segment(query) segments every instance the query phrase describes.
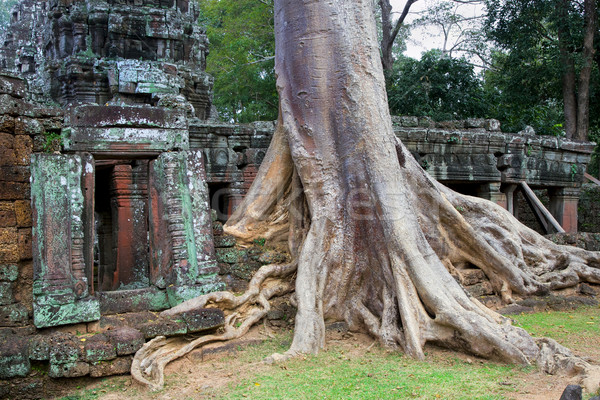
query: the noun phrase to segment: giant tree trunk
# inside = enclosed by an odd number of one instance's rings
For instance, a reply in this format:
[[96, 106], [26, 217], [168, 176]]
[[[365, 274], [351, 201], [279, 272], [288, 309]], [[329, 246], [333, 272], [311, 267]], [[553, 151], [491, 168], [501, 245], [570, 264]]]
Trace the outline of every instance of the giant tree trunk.
[[[457, 282], [459, 268], [473, 266], [483, 269], [498, 294], [508, 303], [514, 294], [527, 295], [574, 285], [583, 280], [600, 284], [600, 254], [555, 245], [519, 223], [508, 212], [486, 200], [460, 195], [431, 179], [394, 135], [388, 108], [370, 0], [276, 0], [275, 7], [277, 84], [280, 96], [280, 119], [273, 141], [249, 194], [226, 225], [226, 231], [245, 241], [259, 236], [274, 240], [288, 238], [294, 264], [278, 270], [271, 266], [258, 272], [243, 300], [224, 293], [212, 294], [184, 303], [166, 313], [174, 313], [209, 304], [226, 308], [237, 318], [251, 308], [249, 321], [257, 321], [268, 309], [268, 297], [286, 290], [277, 279], [290, 279], [290, 272], [296, 265], [295, 292], [298, 307], [293, 343], [282, 359], [300, 353], [315, 353], [325, 345], [325, 321], [346, 321], [351, 330], [367, 331], [387, 347], [399, 347], [412, 357], [424, 358], [424, 344], [434, 343], [478, 355], [524, 364], [537, 363], [550, 372], [560, 367], [580, 371], [590, 366], [551, 340], [536, 340], [471, 297]], [[156, 370], [148, 367], [157, 357], [148, 353], [152, 347], [161, 347], [151, 343], [136, 356], [134, 377], [147, 383]], [[230, 329], [226, 335], [225, 339], [244, 332]]]

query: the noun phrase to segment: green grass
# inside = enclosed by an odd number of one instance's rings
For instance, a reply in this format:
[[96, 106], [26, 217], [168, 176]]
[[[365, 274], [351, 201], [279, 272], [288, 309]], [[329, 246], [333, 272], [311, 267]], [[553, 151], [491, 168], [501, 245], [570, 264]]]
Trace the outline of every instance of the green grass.
[[600, 347], [600, 307], [582, 307], [577, 310], [560, 312], [557, 311], [515, 315], [510, 317], [515, 321], [515, 325], [522, 327], [534, 336], [540, 336], [553, 338], [563, 345], [576, 350], [584, 350], [589, 347], [592, 343], [597, 343]]

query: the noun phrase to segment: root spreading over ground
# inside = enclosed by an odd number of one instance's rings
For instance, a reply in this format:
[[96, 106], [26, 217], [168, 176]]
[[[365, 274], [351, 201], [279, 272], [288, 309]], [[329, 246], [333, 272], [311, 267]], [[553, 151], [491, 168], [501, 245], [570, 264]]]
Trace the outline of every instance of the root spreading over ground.
[[537, 364], [545, 372], [581, 373], [589, 390], [600, 384], [598, 369], [550, 339], [536, 339], [468, 294], [455, 278], [462, 267], [481, 268], [505, 303], [511, 303], [514, 297], [541, 294], [586, 282], [600, 284], [600, 253], [556, 245], [518, 222], [510, 213], [491, 202], [453, 192], [431, 178], [393, 134], [369, 0], [302, 2], [294, 0], [278, 0], [275, 5], [277, 82], [280, 95], [280, 119], [270, 147], [251, 190], [224, 228], [243, 242], [262, 236], [272, 243], [287, 241], [293, 264], [264, 266], [254, 277], [248, 291], [240, 298], [226, 292], [212, 293], [187, 302], [164, 313], [174, 313], [205, 306], [222, 308], [228, 316], [224, 333], [206, 336], [181, 346], [177, 339], [156, 338], [137, 353], [132, 368], [133, 377], [155, 388], [163, 385], [163, 370], [166, 363], [207, 342], [238, 337], [267, 313], [271, 296], [294, 290], [298, 308], [292, 345], [286, 354], [272, 356], [277, 361], [301, 353], [315, 353], [325, 346], [325, 321], [345, 321], [351, 330], [367, 332], [388, 348], [395, 348], [422, 360], [426, 342], [488, 358], [523, 364]]

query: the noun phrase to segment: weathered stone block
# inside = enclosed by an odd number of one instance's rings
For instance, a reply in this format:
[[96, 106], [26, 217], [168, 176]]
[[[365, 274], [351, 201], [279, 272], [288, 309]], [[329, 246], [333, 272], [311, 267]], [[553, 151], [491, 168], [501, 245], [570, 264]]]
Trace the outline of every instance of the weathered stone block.
[[117, 355], [121, 356], [133, 354], [143, 346], [145, 342], [144, 334], [139, 330], [132, 328], [124, 327], [126, 328], [120, 328], [106, 332], [106, 335], [111, 343], [115, 346]]
[[6, 227], [4, 228], [0, 228], [0, 245], [11, 244], [18, 243], [18, 231], [16, 227]]
[[[100, 309], [98, 300], [94, 298], [81, 299], [74, 303], [69, 303], [67, 298], [63, 304], [42, 304], [43, 297], [37, 297], [34, 302], [34, 325], [39, 328], [61, 325], [64, 325], [97, 320], [100, 318]], [[55, 301], [51, 298], [46, 298], [50, 302]], [[58, 298], [57, 302], [62, 301]]]
[[[17, 182], [12, 182], [0, 181], [0, 200], [19, 200], [29, 198], [30, 191], [30, 187], [29, 183]], [[2, 156], [0, 153], [0, 159]], [[1, 154], [1, 148], [0, 151]]]
[[12, 304], [5, 306], [0, 306], [0, 326], [22, 326], [28, 322], [28, 314], [27, 310], [25, 306], [21, 304]]
[[99, 377], [115, 375], [128, 374], [130, 371], [133, 358], [132, 356], [120, 357], [116, 359], [109, 361], [103, 361], [90, 364], [90, 377]]
[[128, 312], [148, 311], [159, 311], [169, 308], [169, 304], [166, 293], [155, 288], [144, 288], [146, 289], [128, 290], [104, 292], [99, 293], [100, 307], [102, 313], [112, 314]]
[[461, 270], [460, 272], [463, 278], [463, 283], [465, 286], [469, 286], [483, 282], [486, 278], [483, 271], [479, 269], [468, 269], [466, 270]]
[[16, 215], [17, 226], [21, 228], [32, 227], [32, 215], [31, 204], [29, 200], [18, 200], [14, 202], [15, 215]]
[[8, 166], [15, 165], [16, 161], [15, 152], [13, 147], [14, 145], [14, 139], [13, 141], [13, 146], [7, 147], [0, 147], [0, 166]]
[[110, 341], [108, 337], [102, 334], [97, 334], [87, 339], [85, 343], [85, 357], [87, 361], [92, 363], [96, 363], [100, 361], [105, 361], [115, 359], [117, 356], [116, 348], [112, 342]]
[[13, 135], [8, 133], [0, 132], [0, 148], [8, 149], [12, 149], [14, 145], [14, 137]]
[[236, 242], [236, 238], [231, 235], [226, 234], [222, 235], [215, 235], [214, 238], [214, 244], [216, 248], [226, 248], [235, 246]]
[[19, 256], [20, 260], [28, 260], [32, 259], [32, 235], [31, 228], [22, 228], [18, 230], [18, 236]]
[[50, 336], [34, 335], [29, 339], [29, 357], [31, 360], [42, 361], [49, 360], [50, 354], [50, 350], [52, 339]]
[[18, 276], [18, 266], [14, 264], [3, 264], [1, 265], [0, 266], [0, 281], [9, 282], [13, 282], [17, 280]]
[[265, 264], [273, 264], [286, 262], [287, 258], [286, 254], [279, 252], [275, 250], [266, 250], [265, 252], [261, 254], [258, 260], [260, 263]]
[[31, 155], [33, 151], [33, 141], [31, 137], [27, 135], [17, 135], [14, 140], [14, 148], [16, 163], [16, 165], [29, 165]]
[[4, 115], [0, 116], [0, 131], [5, 132], [11, 133], [14, 131], [15, 125], [15, 121], [14, 117], [7, 115]]
[[0, 75], [0, 94], [5, 94], [10, 95], [17, 98], [22, 98], [26, 96], [27, 91], [27, 87], [24, 80], [16, 77], [5, 75]]
[[231, 275], [243, 280], [249, 281], [253, 275], [255, 271], [259, 269], [262, 263], [254, 262], [245, 262], [243, 263], [237, 263], [232, 265], [230, 271]]
[[17, 225], [17, 220], [14, 207], [14, 203], [12, 202], [2, 201], [4, 202], [0, 202], [0, 228], [7, 227], [13, 227]]
[[7, 165], [9, 166], [0, 166], [0, 181], [17, 182], [28, 183], [30, 178], [30, 172], [29, 167], [25, 166]]
[[172, 316], [176, 318], [183, 318], [188, 328], [189, 333], [215, 329], [224, 325], [225, 319], [223, 311], [215, 308], [199, 309]]
[[48, 376], [52, 378], [71, 378], [84, 376], [90, 374], [90, 366], [88, 363], [80, 361], [73, 362], [62, 364], [50, 364], [48, 372]]
[[25, 117], [17, 117], [14, 121], [14, 130], [15, 134], [20, 135], [31, 135], [29, 136], [39, 135], [43, 134], [45, 130], [42, 123], [36, 119]]
[[143, 324], [139, 328], [142, 333], [143, 333], [145, 338], [148, 339], [153, 338], [157, 336], [169, 336], [182, 335], [187, 333], [187, 326], [183, 319], [172, 319], [160, 318], [153, 321], [149, 321]]
[[15, 302], [15, 300], [13, 292], [13, 283], [9, 282], [0, 282], [0, 305], [7, 305], [11, 304]]
[[60, 334], [52, 337], [50, 343], [49, 360], [51, 364], [59, 365], [60, 364], [72, 364], [80, 360], [84, 359], [83, 342], [79, 341], [75, 336], [68, 334]]
[[12, 335], [0, 337], [0, 379], [7, 379], [17, 377], [23, 377], [28, 375], [31, 369], [28, 354], [28, 341], [24, 338]]
[[18, 242], [14, 244], [0, 244], [0, 263], [15, 263], [20, 261]]
[[247, 257], [246, 251], [242, 249], [234, 248], [218, 248], [214, 251], [216, 251], [216, 258], [218, 262], [222, 262], [232, 264], [243, 262]]
[[218, 271], [217, 265], [214, 265], [214, 275], [205, 278], [200, 284], [194, 285], [170, 286], [167, 289], [167, 293], [170, 306], [173, 307], [185, 301], [208, 293], [225, 290], [226, 286], [217, 275]]

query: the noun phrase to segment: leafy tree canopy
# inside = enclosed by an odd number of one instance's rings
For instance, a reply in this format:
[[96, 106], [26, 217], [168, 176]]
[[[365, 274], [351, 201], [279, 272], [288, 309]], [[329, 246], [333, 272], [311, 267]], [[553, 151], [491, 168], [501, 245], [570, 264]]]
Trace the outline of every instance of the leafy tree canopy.
[[457, 59], [449, 57], [439, 50], [432, 50], [423, 54], [419, 61], [408, 57], [400, 57], [395, 63], [393, 73], [388, 79], [388, 96], [391, 114], [429, 116], [437, 120], [454, 119], [485, 116], [487, 108], [484, 101], [484, 95], [481, 81], [477, 76], [472, 65], [463, 58]]
[[206, 27], [210, 45], [210, 54], [207, 60], [207, 72], [215, 78], [214, 102], [223, 119], [229, 121], [242, 123], [260, 120], [273, 120], [277, 118], [277, 107], [278, 99], [275, 86], [274, 63], [274, 49], [273, 0], [206, 0], [199, 3], [201, 15], [200, 23]]

